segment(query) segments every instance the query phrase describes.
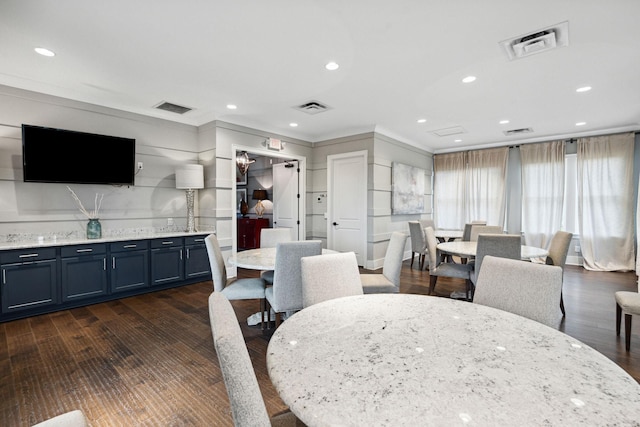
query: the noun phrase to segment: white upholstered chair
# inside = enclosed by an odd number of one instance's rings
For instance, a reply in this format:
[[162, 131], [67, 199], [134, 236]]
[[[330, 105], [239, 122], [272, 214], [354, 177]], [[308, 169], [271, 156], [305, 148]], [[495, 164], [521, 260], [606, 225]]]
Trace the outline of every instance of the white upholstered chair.
[[214, 234], [210, 234], [205, 239], [205, 243], [207, 250], [211, 268], [214, 291], [222, 293], [230, 300], [240, 300], [257, 299], [260, 301], [261, 317], [261, 327], [264, 328], [265, 290], [265, 282], [260, 278], [246, 278], [229, 281], [227, 278], [226, 268], [224, 260], [217, 238]]
[[[261, 230], [260, 245], [261, 248], [275, 248], [279, 242], [288, 242], [293, 240], [292, 238], [291, 229], [287, 228], [264, 228]], [[274, 273], [271, 269], [270, 271], [265, 271], [261, 273], [261, 277], [265, 282], [267, 286], [273, 285], [273, 277]]]
[[33, 427], [88, 427], [89, 425], [86, 418], [84, 414], [81, 410], [72, 410], [74, 411], [67, 412], [44, 421], [34, 425]]
[[351, 252], [340, 253], [305, 257], [301, 259], [302, 288], [303, 308], [328, 300], [336, 298], [364, 294], [360, 278], [359, 270], [355, 253]]
[[402, 267], [402, 263], [406, 241], [409, 236], [406, 234], [398, 232], [393, 232], [390, 238], [383, 263], [382, 274], [360, 274], [361, 283], [365, 294], [378, 293], [398, 293], [400, 286], [400, 275]]
[[448, 277], [464, 279], [466, 283], [467, 298], [470, 298], [470, 275], [474, 267], [469, 264], [458, 264], [451, 262], [443, 262], [437, 247], [438, 242], [433, 227], [426, 227], [425, 232], [427, 242], [430, 265], [429, 272], [430, 278], [429, 295], [434, 292], [438, 277]]
[[412, 255], [411, 259], [410, 268], [412, 268], [414, 261], [415, 255], [418, 254], [418, 266], [421, 271], [424, 267], [425, 259], [427, 254], [427, 250], [425, 237], [424, 232], [424, 228], [420, 221], [408, 221], [409, 227], [411, 245]]
[[626, 351], [630, 351], [630, 344], [632, 320], [632, 315], [640, 315], [640, 293], [624, 291], [619, 291], [615, 293], [616, 307], [616, 336], [620, 335], [622, 313], [625, 313], [625, 345]]
[[213, 292], [209, 297], [209, 315], [215, 349], [230, 403], [233, 420], [236, 427], [283, 426], [292, 426], [304, 425], [290, 412], [284, 413], [270, 419], [266, 408], [246, 345], [233, 308], [225, 295], [219, 292]]
[[[484, 258], [487, 255], [517, 260], [521, 259], [521, 235], [495, 234], [480, 234], [478, 237], [476, 255], [473, 265], [473, 271], [470, 278], [472, 285], [476, 285], [478, 275], [481, 270]], [[471, 298], [473, 300], [474, 286], [472, 286], [471, 291], [472, 293]]]
[[265, 296], [268, 304], [276, 314], [276, 327], [279, 326], [282, 320], [282, 313], [297, 311], [303, 309], [302, 294], [301, 258], [309, 256], [320, 255], [322, 252], [321, 240], [303, 241], [285, 242], [277, 244], [273, 286], [266, 289]]
[[[551, 240], [546, 262], [547, 265], [553, 265], [561, 267], [564, 272], [564, 267], [566, 263], [566, 259], [573, 234], [568, 232], [561, 231], [557, 231], [554, 235]], [[565, 315], [565, 310], [562, 292], [561, 294], [560, 306], [563, 316]]]
[[477, 241], [479, 234], [504, 234], [503, 228], [500, 226], [492, 226], [473, 224], [471, 228], [470, 237], [469, 241]]
[[558, 267], [504, 258], [489, 256], [485, 256], [477, 282], [473, 302], [507, 311], [536, 321], [557, 329], [562, 316], [558, 303], [562, 286], [562, 269]]

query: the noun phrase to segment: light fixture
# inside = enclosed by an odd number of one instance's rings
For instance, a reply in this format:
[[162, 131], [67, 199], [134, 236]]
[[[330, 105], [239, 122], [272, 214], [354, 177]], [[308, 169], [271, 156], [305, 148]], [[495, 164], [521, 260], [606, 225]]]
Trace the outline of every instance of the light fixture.
[[257, 200], [257, 202], [254, 209], [258, 217], [258, 218], [262, 218], [263, 212], [264, 214], [265, 209], [262, 203], [263, 200], [268, 200], [267, 193], [267, 191], [263, 189], [253, 190], [252, 198], [253, 200]]
[[421, 124], [426, 122], [427, 120], [423, 118], [422, 119], [418, 119], [417, 122], [417, 123]]
[[463, 77], [462, 82], [466, 83], [470, 83], [476, 80], [476, 77], [474, 76], [468, 76], [464, 78]]
[[34, 49], [37, 53], [44, 56], [51, 57], [55, 56], [55, 53], [52, 51], [48, 49], [40, 47], [38, 47]]
[[248, 155], [246, 151], [244, 151], [239, 154], [237, 154], [236, 159], [236, 164], [241, 175], [244, 176], [248, 171], [250, 163], [251, 164], [255, 162], [255, 159], [249, 159]]
[[325, 65], [325, 68], [330, 71], [334, 71], [338, 69], [340, 65], [333, 61], [331, 61]]
[[463, 141], [460, 139], [456, 139], [455, 138], [454, 142], [458, 143]]
[[586, 125], [586, 122], [578, 122], [574, 125], [578, 126], [582, 126]]
[[290, 125], [288, 126], [293, 127], [298, 127], [298, 123], [295, 123], [293, 122], [288, 124]]
[[585, 86], [583, 87], [577, 88], [575, 91], [580, 93], [589, 91], [593, 88], [589, 86]]
[[237, 109], [237, 105], [233, 104], [228, 104], [227, 103], [226, 108], [230, 110], [235, 110]]
[[179, 167], [175, 170], [176, 188], [186, 190], [187, 210], [187, 232], [192, 233], [196, 231], [195, 227], [194, 212], [194, 190], [204, 188], [204, 181], [203, 166], [198, 164], [188, 164]]
[[501, 124], [507, 124], [511, 121], [507, 120], [502, 120], [498, 123]]

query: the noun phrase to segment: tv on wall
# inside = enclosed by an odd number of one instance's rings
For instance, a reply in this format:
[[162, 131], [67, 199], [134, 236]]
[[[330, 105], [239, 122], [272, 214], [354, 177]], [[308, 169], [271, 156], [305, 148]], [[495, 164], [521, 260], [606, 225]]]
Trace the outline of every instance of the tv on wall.
[[103, 135], [22, 124], [22, 143], [24, 182], [72, 183], [91, 184], [134, 185], [135, 165], [135, 139]]

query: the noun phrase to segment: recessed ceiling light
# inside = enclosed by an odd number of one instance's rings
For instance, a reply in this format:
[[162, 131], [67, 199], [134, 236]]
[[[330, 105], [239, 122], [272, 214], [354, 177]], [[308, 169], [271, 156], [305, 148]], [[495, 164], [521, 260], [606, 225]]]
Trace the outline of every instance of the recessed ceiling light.
[[54, 52], [50, 50], [45, 48], [38, 47], [34, 49], [37, 53], [44, 56], [51, 57], [55, 56], [55, 54]]
[[326, 69], [332, 71], [336, 70], [339, 68], [339, 64], [333, 61], [330, 62], [325, 65], [325, 67]]
[[463, 77], [462, 82], [466, 83], [470, 83], [475, 81], [476, 79], [476, 77], [474, 76], [468, 76], [464, 78]]
[[576, 92], [586, 92], [591, 90], [593, 88], [589, 86], [583, 86], [585, 87], [581, 87], [577, 89], [576, 88]]
[[460, 139], [455, 139], [454, 142], [459, 143], [457, 142], [462, 142], [462, 140]]
[[424, 119], [419, 119], [418, 118], [417, 123], [420, 123], [421, 124], [426, 122], [428, 120]]
[[511, 121], [507, 120], [502, 120], [498, 123], [501, 124], [507, 124]]
[[232, 110], [233, 110], [237, 109], [237, 105], [233, 104], [227, 104], [226, 108]]
[[293, 122], [288, 124], [290, 125], [288, 126], [293, 127], [297, 127], [298, 125], [298, 124]]
[[586, 122], [578, 122], [574, 125], [578, 126], [582, 126], [586, 125]]

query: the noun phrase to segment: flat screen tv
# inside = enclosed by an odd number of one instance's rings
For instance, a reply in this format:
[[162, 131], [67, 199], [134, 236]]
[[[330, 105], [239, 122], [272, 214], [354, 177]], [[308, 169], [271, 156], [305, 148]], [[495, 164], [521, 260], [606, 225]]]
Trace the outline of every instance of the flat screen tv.
[[134, 185], [135, 163], [135, 139], [102, 135], [22, 124], [23, 169], [25, 182], [72, 183], [93, 184]]

